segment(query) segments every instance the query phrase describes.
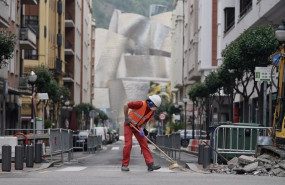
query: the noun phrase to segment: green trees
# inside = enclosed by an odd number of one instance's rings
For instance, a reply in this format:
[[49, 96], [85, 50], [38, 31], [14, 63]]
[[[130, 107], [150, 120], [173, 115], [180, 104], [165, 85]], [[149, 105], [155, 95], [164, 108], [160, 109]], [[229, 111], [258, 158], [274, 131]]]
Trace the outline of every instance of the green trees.
[[[243, 97], [244, 101], [243, 113], [244, 117], [244, 122], [248, 122], [248, 107], [249, 109], [248, 103], [250, 98], [255, 91], [257, 92], [260, 99], [259, 101], [262, 105], [262, 91], [259, 90], [263, 87], [259, 87], [255, 79], [254, 72], [256, 67], [265, 67], [270, 65], [269, 56], [277, 50], [278, 46], [278, 42], [274, 35], [275, 29], [271, 26], [258, 26], [260, 27], [250, 28], [240, 35], [240, 37], [233, 42], [228, 46], [226, 48], [223, 53], [224, 62], [223, 64], [225, 68], [229, 71], [231, 71], [234, 76], [236, 83], [234, 87], [235, 92], [239, 94]], [[251, 87], [249, 86], [250, 82], [255, 84]], [[262, 108], [262, 106], [258, 107]], [[262, 116], [262, 112], [260, 115]]]
[[49, 98], [54, 104], [59, 103], [63, 103], [70, 99], [70, 92], [68, 88], [64, 86], [60, 86], [53, 76], [53, 73], [43, 66], [38, 66], [40, 67], [35, 68], [35, 72], [37, 75], [37, 79], [35, 83], [36, 91], [36, 92], [47, 93], [48, 93], [49, 97]]
[[6, 31], [0, 31], [0, 70], [2, 66], [6, 66], [8, 64], [7, 60], [11, 59], [13, 56], [14, 48], [16, 41], [16, 36], [10, 32]]
[[[223, 63], [216, 71], [209, 74], [204, 81], [205, 87], [201, 85], [194, 85], [189, 94], [190, 98], [195, 101], [200, 96], [205, 98], [203, 92], [206, 86], [207, 91], [213, 98], [213, 95], [220, 106], [221, 100], [221, 92], [228, 95], [232, 103], [236, 93], [241, 95], [244, 101], [243, 106], [243, 110], [244, 122], [248, 122], [249, 117], [248, 104], [250, 98], [254, 92], [257, 92], [259, 99], [259, 108], [262, 108], [262, 90], [263, 84], [259, 86], [255, 79], [254, 72], [256, 67], [265, 67], [270, 65], [269, 56], [277, 50], [278, 46], [278, 42], [274, 35], [275, 29], [271, 26], [259, 26], [254, 28], [250, 28], [244, 32], [234, 41], [227, 46], [222, 53], [223, 59]], [[258, 116], [262, 117], [262, 111], [259, 111], [260, 115]], [[253, 82], [253, 86], [249, 85]]]
[[89, 118], [89, 113], [91, 110], [95, 110], [98, 114], [99, 115], [94, 118], [94, 122], [97, 126], [98, 125], [100, 118], [103, 122], [104, 121], [108, 119], [108, 117], [104, 112], [99, 109], [95, 108], [92, 104], [88, 103], [82, 103], [75, 106], [77, 118], [77, 123], [80, 125], [82, 122], [82, 120], [88, 120]]

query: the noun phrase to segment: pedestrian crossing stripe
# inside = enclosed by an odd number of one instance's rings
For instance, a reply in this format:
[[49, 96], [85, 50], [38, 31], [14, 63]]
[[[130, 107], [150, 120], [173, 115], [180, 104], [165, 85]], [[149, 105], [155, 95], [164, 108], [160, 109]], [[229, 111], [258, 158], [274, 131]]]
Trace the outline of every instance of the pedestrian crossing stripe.
[[112, 150], [119, 150], [119, 147], [112, 147], [111, 151]]
[[60, 171], [64, 172], [69, 171], [81, 171], [87, 168], [88, 167], [68, 167], [58, 170], [55, 171]]

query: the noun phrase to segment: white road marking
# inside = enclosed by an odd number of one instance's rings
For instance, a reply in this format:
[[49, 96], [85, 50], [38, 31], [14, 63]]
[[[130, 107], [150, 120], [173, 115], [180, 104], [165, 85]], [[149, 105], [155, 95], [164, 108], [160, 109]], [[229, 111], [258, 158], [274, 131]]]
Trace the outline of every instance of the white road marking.
[[112, 150], [119, 150], [119, 147], [112, 147], [111, 151]]
[[158, 170], [153, 171], [156, 172], [163, 172], [170, 173], [174, 173], [174, 171], [170, 170], [168, 169], [170, 168], [161, 168]]
[[57, 170], [55, 171], [81, 171], [87, 168], [88, 167], [68, 167], [63, 169]]

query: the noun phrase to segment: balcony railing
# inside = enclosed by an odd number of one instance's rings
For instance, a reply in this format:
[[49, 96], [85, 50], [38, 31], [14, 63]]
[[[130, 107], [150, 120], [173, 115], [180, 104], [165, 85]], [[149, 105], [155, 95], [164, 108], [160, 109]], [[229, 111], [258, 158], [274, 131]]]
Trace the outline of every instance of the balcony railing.
[[7, 5], [6, 1], [0, 0], [0, 28], [8, 28], [9, 25], [8, 20], [9, 20], [10, 8], [8, 4]]
[[74, 28], [75, 26], [73, 16], [71, 12], [69, 11], [66, 12], [65, 23], [65, 27]]
[[72, 45], [71, 41], [67, 40], [66, 40], [65, 47], [65, 55], [74, 55], [73, 43]]
[[73, 83], [74, 81], [74, 76], [72, 71], [68, 70], [67, 71], [66, 69], [65, 74], [63, 78], [63, 81], [67, 83], [68, 82], [69, 82]]
[[29, 27], [21, 28], [20, 31], [20, 45], [22, 49], [36, 49], [36, 34], [35, 32], [32, 28], [28, 26]]

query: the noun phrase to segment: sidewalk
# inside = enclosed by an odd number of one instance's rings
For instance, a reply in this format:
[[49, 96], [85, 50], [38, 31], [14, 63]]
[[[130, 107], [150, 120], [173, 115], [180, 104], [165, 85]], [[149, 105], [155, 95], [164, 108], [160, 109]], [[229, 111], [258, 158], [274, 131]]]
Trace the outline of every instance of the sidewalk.
[[10, 172], [2, 171], [2, 163], [0, 163], [0, 173], [14, 173], [27, 172], [41, 170], [48, 168], [53, 164], [51, 163], [34, 163], [34, 166], [32, 167], [26, 167], [26, 163], [23, 164], [23, 170], [15, 170], [15, 163], [11, 163], [11, 170]]
[[26, 163], [24, 161], [23, 165], [23, 169], [21, 170], [15, 170], [15, 164], [13, 161], [11, 164], [11, 170], [10, 172], [2, 171], [2, 164], [0, 161], [0, 174], [3, 173], [16, 173], [29, 172], [43, 170], [48, 168], [58, 163], [71, 163], [77, 160], [74, 159], [84, 156], [89, 155], [89, 153], [85, 151], [86, 152], [75, 152], [73, 153], [74, 157], [70, 162], [67, 161], [67, 155], [69, 154], [65, 153], [63, 154], [64, 156], [63, 158], [64, 160], [65, 161], [61, 162], [61, 156], [59, 155], [53, 156], [53, 162], [52, 160], [51, 162], [49, 157], [46, 158], [48, 159], [47, 161], [43, 160], [42, 163], [34, 163], [34, 166], [32, 167], [26, 167]]

